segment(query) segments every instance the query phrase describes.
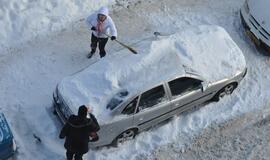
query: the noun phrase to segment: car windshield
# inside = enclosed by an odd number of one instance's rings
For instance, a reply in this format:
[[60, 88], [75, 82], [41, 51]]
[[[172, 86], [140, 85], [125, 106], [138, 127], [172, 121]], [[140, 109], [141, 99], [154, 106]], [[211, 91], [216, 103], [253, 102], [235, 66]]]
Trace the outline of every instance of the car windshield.
[[122, 91], [118, 93], [111, 99], [106, 108], [112, 110], [115, 108], [124, 101], [123, 99], [128, 95], [128, 91]]
[[115, 98], [112, 98], [110, 102], [108, 103], [107, 108], [111, 109], [112, 110], [118, 106], [119, 104], [123, 102], [123, 100]]

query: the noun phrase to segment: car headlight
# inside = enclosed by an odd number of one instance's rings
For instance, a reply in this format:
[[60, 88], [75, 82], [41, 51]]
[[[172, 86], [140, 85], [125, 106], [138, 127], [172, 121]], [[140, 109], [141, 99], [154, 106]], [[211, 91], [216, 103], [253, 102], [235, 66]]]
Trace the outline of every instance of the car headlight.
[[248, 4], [248, 0], [246, 0], [244, 4], [244, 8], [247, 13], [251, 12], [250, 11], [249, 5]]

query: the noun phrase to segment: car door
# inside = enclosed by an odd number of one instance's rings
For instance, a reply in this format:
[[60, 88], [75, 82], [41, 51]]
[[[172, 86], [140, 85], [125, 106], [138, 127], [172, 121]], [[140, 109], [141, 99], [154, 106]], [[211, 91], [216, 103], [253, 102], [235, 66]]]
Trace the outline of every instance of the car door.
[[208, 97], [212, 95], [208, 93], [203, 91], [202, 87], [202, 81], [194, 78], [186, 77], [181, 77], [168, 82], [168, 86], [170, 91], [172, 107], [172, 114], [178, 114], [190, 108], [200, 104], [204, 102], [210, 98]]
[[131, 128], [133, 128], [133, 118], [136, 108], [138, 100], [139, 97], [137, 96], [125, 105], [121, 111], [118, 114], [114, 115], [114, 116], [113, 120], [105, 125], [103, 125], [101, 130], [99, 132], [100, 136], [100, 140], [102, 138], [104, 141], [104, 143], [110, 143], [118, 136], [123, 132]]
[[135, 115], [134, 116], [134, 125], [138, 126], [140, 130], [142, 130], [150, 127], [170, 117], [169, 113], [171, 109], [170, 103], [168, 97], [168, 95], [163, 85], [159, 85], [159, 86], [153, 88], [141, 94], [139, 100]]

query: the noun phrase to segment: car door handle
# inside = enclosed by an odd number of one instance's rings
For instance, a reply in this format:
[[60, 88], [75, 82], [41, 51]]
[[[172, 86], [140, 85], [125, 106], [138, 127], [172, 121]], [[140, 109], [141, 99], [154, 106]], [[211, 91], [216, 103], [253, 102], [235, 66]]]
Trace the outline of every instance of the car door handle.
[[144, 118], [139, 118], [140, 121], [144, 120], [142, 119]]
[[178, 106], [180, 105], [180, 103], [176, 103], [173, 105]]

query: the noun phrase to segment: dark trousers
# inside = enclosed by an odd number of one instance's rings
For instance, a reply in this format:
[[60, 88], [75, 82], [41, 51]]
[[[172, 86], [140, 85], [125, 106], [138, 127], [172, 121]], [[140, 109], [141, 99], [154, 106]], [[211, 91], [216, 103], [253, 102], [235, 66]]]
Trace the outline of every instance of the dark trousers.
[[100, 52], [99, 53], [101, 58], [105, 56], [106, 54], [105, 50], [105, 46], [108, 40], [108, 38], [100, 38], [96, 37], [92, 32], [91, 41], [91, 54], [94, 54], [96, 50], [98, 44], [99, 50]]
[[67, 151], [66, 154], [67, 160], [73, 160], [73, 156], [75, 159], [76, 160], [82, 160], [82, 158], [83, 154], [71, 152], [72, 151]]

